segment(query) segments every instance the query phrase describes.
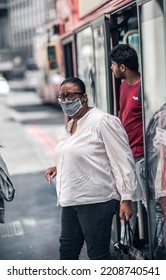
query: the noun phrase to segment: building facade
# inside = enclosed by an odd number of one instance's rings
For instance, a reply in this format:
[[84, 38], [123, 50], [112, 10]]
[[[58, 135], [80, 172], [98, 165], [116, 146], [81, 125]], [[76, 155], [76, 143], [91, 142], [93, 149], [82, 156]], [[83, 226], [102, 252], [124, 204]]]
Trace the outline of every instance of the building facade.
[[9, 44], [10, 36], [9, 37], [8, 14], [8, 5], [7, 0], [1, 0], [0, 3], [0, 74], [2, 74], [7, 77], [10, 75], [8, 74], [11, 70], [12, 66], [11, 60], [11, 56]]
[[9, 41], [10, 48], [14, 56], [21, 56], [22, 60], [33, 57], [33, 39], [36, 33], [36, 30], [41, 27], [46, 23], [53, 17], [55, 17], [55, 6], [56, 0], [8, 0], [8, 17], [9, 21], [10, 43]]
[[9, 23], [10, 29], [9, 27], [10, 37], [10, 47], [13, 53], [13, 55], [17, 56], [18, 55], [22, 57], [23, 59], [28, 57], [32, 57], [32, 40], [35, 33], [36, 27], [42, 25], [47, 19], [47, 14], [46, 1], [44, 0], [8, 0], [8, 7]]

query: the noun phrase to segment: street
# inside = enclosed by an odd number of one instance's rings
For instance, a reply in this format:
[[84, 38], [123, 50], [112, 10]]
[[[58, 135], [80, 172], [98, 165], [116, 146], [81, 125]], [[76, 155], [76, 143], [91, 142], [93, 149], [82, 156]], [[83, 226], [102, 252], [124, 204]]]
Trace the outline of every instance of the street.
[[[38, 93], [16, 89], [11, 91], [7, 97], [0, 97], [0, 115], [1, 119], [0, 126], [1, 132], [0, 143], [3, 147], [1, 150], [1, 154], [7, 164], [9, 172], [17, 194], [12, 202], [5, 202], [5, 224], [0, 224], [0, 260], [59, 260], [59, 254], [60, 216], [61, 208], [56, 206], [56, 200], [55, 181], [50, 186], [45, 180], [44, 175], [45, 169], [54, 164], [54, 149], [64, 128], [64, 116], [61, 109], [48, 105], [43, 105], [37, 94]], [[87, 259], [84, 247], [80, 259]]]

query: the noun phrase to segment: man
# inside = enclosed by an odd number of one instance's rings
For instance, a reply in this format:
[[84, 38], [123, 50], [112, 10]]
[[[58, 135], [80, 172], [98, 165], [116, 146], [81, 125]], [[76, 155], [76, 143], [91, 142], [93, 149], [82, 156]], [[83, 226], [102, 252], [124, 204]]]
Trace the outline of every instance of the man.
[[[110, 57], [112, 64], [112, 70], [116, 78], [124, 79], [123, 80], [120, 87], [120, 118], [128, 136], [130, 146], [132, 150], [136, 165], [136, 170], [139, 180], [144, 192], [145, 192], [143, 187], [144, 183], [144, 156], [143, 133], [142, 108], [140, 90], [140, 74], [138, 70], [138, 57], [136, 52], [134, 48], [127, 44], [119, 44], [112, 49], [110, 53]], [[137, 203], [133, 203], [133, 215], [131, 219], [131, 226], [134, 232], [135, 230], [137, 214]]]

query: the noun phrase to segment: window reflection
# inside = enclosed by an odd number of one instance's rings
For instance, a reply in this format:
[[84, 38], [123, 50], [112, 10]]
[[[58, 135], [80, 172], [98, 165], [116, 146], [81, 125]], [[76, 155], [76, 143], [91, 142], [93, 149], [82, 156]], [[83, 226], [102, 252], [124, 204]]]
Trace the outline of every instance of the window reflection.
[[77, 35], [76, 39], [77, 53], [77, 54], [78, 76], [84, 81], [86, 86], [88, 97], [88, 102], [90, 106], [92, 106], [96, 105], [95, 94], [95, 88], [94, 90], [95, 83], [94, 76], [95, 78], [94, 67], [94, 56], [93, 45], [92, 30], [90, 26], [82, 31], [80, 31]]
[[107, 111], [107, 99], [106, 94], [107, 96], [106, 79], [105, 60], [104, 38], [103, 29], [103, 25], [99, 26], [94, 29], [94, 36], [95, 52], [95, 56], [96, 76], [96, 87], [97, 105], [98, 107], [105, 111]]
[[78, 33], [76, 38], [77, 52], [78, 76], [85, 82], [87, 90], [88, 97], [88, 101], [90, 106], [96, 106], [102, 110], [107, 111], [107, 98], [106, 77], [105, 62], [106, 56], [105, 51], [104, 38], [103, 25], [99, 25], [101, 26], [96, 27], [92, 30], [90, 26]]

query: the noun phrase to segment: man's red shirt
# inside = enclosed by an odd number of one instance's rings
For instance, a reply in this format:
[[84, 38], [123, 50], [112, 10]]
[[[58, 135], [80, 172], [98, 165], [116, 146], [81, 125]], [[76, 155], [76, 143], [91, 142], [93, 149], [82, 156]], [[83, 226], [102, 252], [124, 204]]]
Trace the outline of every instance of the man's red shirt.
[[138, 99], [138, 92], [139, 82], [134, 85], [130, 85], [124, 80], [121, 85], [120, 92], [120, 117], [122, 124], [124, 127], [127, 133], [129, 139], [129, 143], [131, 148], [133, 152], [134, 157], [138, 157], [143, 155], [144, 154], [143, 141], [143, 132], [142, 111], [142, 106], [139, 100]]

